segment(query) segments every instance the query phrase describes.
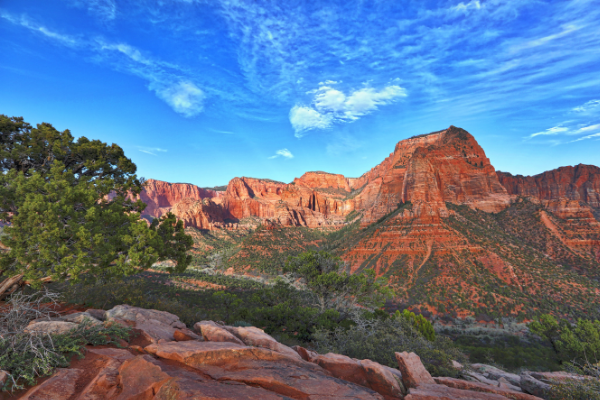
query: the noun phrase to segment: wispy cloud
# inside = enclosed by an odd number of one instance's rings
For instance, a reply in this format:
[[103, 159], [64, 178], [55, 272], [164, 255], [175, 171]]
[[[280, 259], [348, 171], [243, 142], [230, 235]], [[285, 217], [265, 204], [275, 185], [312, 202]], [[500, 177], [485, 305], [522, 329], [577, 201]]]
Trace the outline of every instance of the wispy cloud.
[[234, 132], [225, 130], [211, 129], [209, 130], [215, 133], [224, 134], [230, 135], [235, 133]]
[[600, 100], [591, 100], [582, 105], [573, 108], [573, 111], [577, 113], [586, 113], [596, 111], [600, 111]]
[[12, 23], [28, 29], [42, 35], [47, 38], [66, 46], [73, 47], [77, 46], [81, 44], [79, 39], [73, 36], [59, 33], [33, 21], [25, 15], [19, 16], [19, 17], [0, 11], [0, 17]]
[[572, 141], [572, 142], [576, 142], [590, 139], [598, 137], [599, 139], [600, 137], [600, 132], [598, 133], [582, 137]]
[[3, 12], [0, 16], [4, 19], [40, 34], [53, 41], [58, 45], [80, 48], [92, 53], [95, 60], [102, 63], [108, 63], [113, 68], [141, 77], [148, 82], [148, 89], [155, 93], [157, 97], [164, 101], [176, 112], [186, 117], [193, 117], [202, 112], [204, 108], [205, 92], [192, 81], [181, 68], [171, 63], [157, 60], [131, 45], [121, 42], [115, 43], [109, 42], [101, 38], [85, 39], [53, 31], [42, 25], [33, 22], [25, 16], [17, 17]]
[[294, 158], [293, 154], [286, 148], [275, 151], [277, 152], [274, 155], [268, 158], [271, 159], [281, 157], [279, 156], [290, 159]]
[[535, 136], [555, 135], [569, 131], [569, 129], [565, 127], [556, 126], [558, 127], [553, 127], [540, 132], [534, 133], [528, 136], [530, 138], [537, 137]]
[[141, 152], [155, 156], [159, 153], [163, 152], [163, 153], [168, 151], [165, 149], [160, 148], [156, 147], [147, 147], [137, 146], [138, 150]]
[[322, 86], [308, 93], [315, 95], [309, 105], [295, 105], [290, 112], [290, 121], [298, 137], [302, 137], [306, 131], [314, 129], [328, 129], [336, 122], [350, 122], [358, 119], [377, 110], [380, 106], [390, 104], [402, 97], [407, 97], [405, 89], [397, 85], [389, 85], [380, 90], [369, 87], [365, 87], [352, 91], [347, 95], [329, 85], [337, 83], [332, 81], [326, 81]]
[[566, 135], [570, 136], [587, 135], [587, 136], [566, 142], [561, 139], [554, 139], [550, 144], [556, 145], [557, 144], [571, 143], [597, 137], [600, 133], [593, 133], [600, 130], [600, 100], [591, 100], [581, 105], [573, 108], [565, 114], [572, 118], [563, 122], [558, 125], [548, 129], [528, 135], [525, 139], [527, 140], [541, 136], [549, 136]]

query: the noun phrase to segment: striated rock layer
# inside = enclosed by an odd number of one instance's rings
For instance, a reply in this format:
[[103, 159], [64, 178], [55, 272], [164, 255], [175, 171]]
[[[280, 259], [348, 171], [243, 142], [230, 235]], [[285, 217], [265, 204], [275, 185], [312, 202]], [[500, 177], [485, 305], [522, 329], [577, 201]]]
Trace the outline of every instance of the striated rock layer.
[[578, 253], [590, 255], [600, 262], [600, 167], [580, 164], [576, 166], [562, 167], [533, 176], [514, 175], [503, 172], [497, 172], [499, 180], [506, 188], [509, 194], [514, 197], [523, 196], [539, 201], [549, 213], [542, 211], [540, 217], [545, 226], [558, 237], [563, 244]]
[[498, 180], [496, 172], [482, 149], [468, 132], [456, 127], [451, 127], [445, 130], [404, 140], [398, 143], [393, 153], [380, 164], [358, 178], [347, 178], [342, 175], [322, 172], [308, 172], [288, 184], [271, 180], [244, 177], [231, 179], [225, 192], [203, 189], [187, 184], [173, 184], [151, 180], [140, 197], [148, 206], [143, 215], [156, 218], [168, 211], [175, 213], [186, 225], [202, 229], [237, 228], [242, 220], [256, 218], [265, 225], [318, 227], [341, 225], [347, 215], [354, 211], [363, 214], [362, 222], [366, 225], [393, 211], [400, 202], [427, 203], [429, 212], [447, 216], [445, 202], [464, 204], [489, 212], [500, 211], [510, 203], [510, 197]]

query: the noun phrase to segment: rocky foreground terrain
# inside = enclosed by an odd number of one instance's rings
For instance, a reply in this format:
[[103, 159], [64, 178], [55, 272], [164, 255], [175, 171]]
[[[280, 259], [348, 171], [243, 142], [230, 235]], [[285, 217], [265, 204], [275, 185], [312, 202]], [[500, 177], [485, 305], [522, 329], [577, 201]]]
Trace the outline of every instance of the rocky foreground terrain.
[[600, 167], [589, 165], [562, 167], [530, 178], [496, 171], [473, 136], [464, 130], [452, 126], [445, 130], [400, 141], [384, 161], [357, 179], [323, 172], [309, 172], [289, 183], [244, 177], [231, 179], [225, 190], [202, 189], [188, 184], [173, 184], [150, 180], [141, 197], [148, 205], [144, 215], [151, 220], [170, 210], [185, 223], [196, 242], [197, 264], [211, 264], [235, 274], [275, 274], [288, 256], [310, 249], [331, 251], [342, 258], [349, 272], [354, 273], [369, 269], [387, 279], [398, 295], [394, 302], [418, 313], [446, 318], [470, 316], [483, 323], [493, 322], [503, 315], [526, 319], [543, 311], [563, 317], [590, 316], [596, 311], [600, 297]]
[[85, 358], [75, 360], [69, 368], [61, 369], [17, 397], [23, 399], [81, 400], [104, 399], [341, 399], [399, 399], [414, 400], [447, 399], [500, 400], [504, 399], [529, 400], [544, 398], [553, 382], [585, 378], [564, 373], [545, 373], [525, 372], [520, 375], [511, 374], [490, 366], [475, 364], [467, 368], [455, 363], [465, 379], [430, 376], [415, 353], [396, 353], [398, 369], [388, 367], [369, 360], [358, 360], [332, 353], [320, 354], [298, 346], [291, 348], [278, 342], [258, 327], [234, 327], [211, 321], [199, 321], [190, 330], [174, 315], [166, 312], [121, 305], [107, 311], [92, 309], [82, 312], [71, 312], [50, 320], [35, 320], [27, 327], [30, 332], [66, 332], [85, 320], [93, 324], [121, 324], [134, 328], [131, 343], [123, 341], [119, 347], [100, 346], [87, 348]]

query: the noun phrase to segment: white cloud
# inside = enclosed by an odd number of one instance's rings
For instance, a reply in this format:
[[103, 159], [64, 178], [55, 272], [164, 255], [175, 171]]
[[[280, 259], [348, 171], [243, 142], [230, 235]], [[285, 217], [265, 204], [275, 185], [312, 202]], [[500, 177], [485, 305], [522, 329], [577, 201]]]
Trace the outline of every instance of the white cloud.
[[141, 152], [152, 155], [156, 156], [158, 152], [167, 152], [167, 150], [165, 149], [160, 148], [156, 147], [148, 147], [138, 146], [138, 150]]
[[285, 158], [291, 159], [294, 158], [293, 154], [286, 148], [278, 150], [277, 150], [275, 155], [270, 157], [269, 158], [269, 159], [273, 159], [278, 157], [281, 156]]
[[71, 36], [55, 32], [49, 29], [30, 20], [26, 17], [22, 16], [18, 18], [6, 13], [2, 13], [0, 16], [5, 19], [14, 24], [20, 25], [30, 30], [35, 32], [40, 33], [49, 38], [57, 41], [64, 45], [71, 47], [77, 46], [79, 44], [79, 40]]
[[451, 7], [450, 6], [450, 11], [453, 12], [462, 13], [466, 13], [470, 10], [479, 10], [483, 7], [482, 6], [479, 0], [473, 0], [465, 4], [465, 3], [462, 2], [455, 6]]
[[540, 132], [534, 133], [528, 136], [531, 138], [538, 136], [547, 135], [557, 135], [564, 132], [567, 132], [569, 129], [565, 127], [556, 126], [545, 130]]
[[[290, 112], [290, 121], [296, 132], [296, 137], [302, 137], [304, 132], [313, 129], [326, 129], [331, 127], [334, 122], [351, 122], [378, 109], [379, 106], [390, 104], [399, 98], [407, 96], [405, 89], [397, 85], [390, 85], [378, 91], [371, 87], [365, 87], [354, 91], [347, 95], [339, 90], [327, 85], [321, 85], [318, 89], [308, 92], [315, 95], [310, 106], [294, 106]], [[333, 84], [332, 80], [324, 83]]]
[[330, 116], [320, 114], [320, 113], [312, 108], [303, 106], [294, 106], [290, 112], [289, 119], [296, 132], [295, 136], [299, 138], [303, 136], [303, 132], [312, 129], [326, 129], [330, 127], [332, 122]]
[[581, 128], [576, 131], [581, 133], [595, 130], [600, 129], [600, 124], [593, 124], [595, 125], [591, 125], [584, 127]]
[[580, 106], [573, 108], [572, 111], [579, 113], [584, 113], [592, 111], [598, 109], [600, 109], [600, 100], [591, 100]]
[[182, 81], [162, 87], [161, 84], [151, 84], [150, 88], [155, 91], [159, 98], [163, 99], [166, 102], [177, 112], [187, 117], [192, 117], [203, 111], [203, 104], [205, 97], [204, 92], [193, 83], [189, 81]]
[[597, 134], [594, 134], [582, 137], [572, 141], [572, 142], [576, 142], [584, 140], [591, 139], [596, 137], [600, 137], [600, 133], [595, 133]]

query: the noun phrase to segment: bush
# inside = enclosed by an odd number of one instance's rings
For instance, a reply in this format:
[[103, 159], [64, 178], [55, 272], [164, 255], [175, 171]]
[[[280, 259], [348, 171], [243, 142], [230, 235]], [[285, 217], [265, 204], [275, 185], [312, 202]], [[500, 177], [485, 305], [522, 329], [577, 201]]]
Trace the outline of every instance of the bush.
[[599, 377], [594, 379], [576, 380], [572, 380], [555, 385], [552, 388], [549, 396], [551, 400], [600, 400], [600, 381]]
[[394, 315], [388, 318], [373, 318], [364, 313], [354, 312], [352, 318], [354, 325], [349, 328], [337, 327], [331, 330], [320, 330], [314, 334], [313, 346], [320, 352], [332, 352], [359, 359], [369, 359], [391, 367], [397, 367], [397, 362], [394, 353], [406, 351], [418, 354], [427, 370], [435, 376], [457, 376], [457, 372], [451, 365], [452, 360], [466, 363], [466, 358], [453, 344], [447, 337], [439, 336], [432, 341], [426, 339], [413, 325], [411, 321], [401, 316]]
[[426, 319], [421, 315], [416, 315], [412, 312], [405, 309], [401, 314], [398, 309], [395, 314], [396, 319], [401, 317], [405, 319], [411, 323], [413, 327], [419, 331], [424, 337], [430, 341], [435, 341], [436, 335], [432, 324]]
[[28, 333], [25, 328], [31, 321], [38, 318], [48, 318], [56, 315], [51, 308], [56, 304], [57, 294], [46, 291], [29, 295], [18, 293], [12, 296], [0, 318], [0, 370], [4, 370], [10, 374], [2, 390], [11, 390], [20, 389], [27, 385], [33, 385], [38, 377], [51, 375], [57, 367], [67, 367], [72, 356], [77, 355], [83, 358], [83, 352], [87, 344], [96, 345], [117, 344], [116, 340], [128, 338], [131, 330], [115, 324], [109, 327], [102, 325], [93, 326], [88, 323], [83, 323], [69, 332], [62, 334]]

